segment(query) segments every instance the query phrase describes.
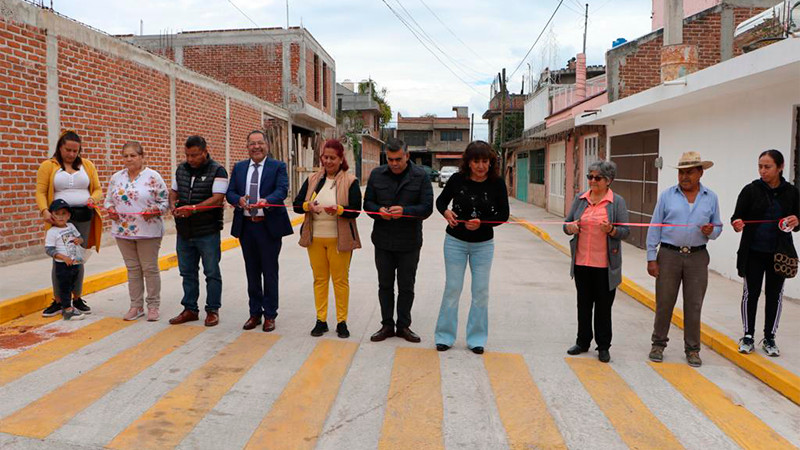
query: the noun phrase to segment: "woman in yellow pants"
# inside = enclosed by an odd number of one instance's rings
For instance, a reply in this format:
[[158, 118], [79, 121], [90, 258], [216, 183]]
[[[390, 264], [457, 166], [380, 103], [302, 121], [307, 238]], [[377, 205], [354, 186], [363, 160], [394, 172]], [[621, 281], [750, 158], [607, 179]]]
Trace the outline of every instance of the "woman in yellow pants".
[[320, 156], [322, 169], [308, 178], [295, 198], [293, 204], [295, 212], [306, 215], [301, 229], [299, 245], [307, 248], [314, 278], [314, 290], [317, 319], [311, 335], [317, 337], [328, 331], [327, 318], [329, 283], [333, 281], [337, 315], [337, 334], [341, 339], [350, 337], [346, 322], [349, 298], [349, 268], [353, 250], [361, 247], [356, 222], [361, 206], [361, 194], [359, 182], [355, 177], [347, 172], [348, 164], [344, 157], [344, 149], [340, 141], [331, 139], [325, 142]]

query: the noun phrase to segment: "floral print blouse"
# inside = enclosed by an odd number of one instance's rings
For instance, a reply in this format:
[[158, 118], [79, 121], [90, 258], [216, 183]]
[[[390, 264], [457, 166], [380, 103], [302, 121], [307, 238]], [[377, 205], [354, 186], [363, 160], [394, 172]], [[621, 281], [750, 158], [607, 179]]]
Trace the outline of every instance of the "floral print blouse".
[[164, 231], [163, 221], [160, 215], [145, 217], [139, 213], [147, 211], [158, 211], [161, 215], [168, 211], [168, 193], [166, 184], [159, 173], [149, 168], [144, 168], [135, 179], [131, 180], [127, 169], [120, 170], [111, 177], [104, 205], [106, 209], [113, 207], [119, 215], [119, 220], [112, 221], [111, 232], [114, 237], [126, 239], [155, 238], [163, 237]]

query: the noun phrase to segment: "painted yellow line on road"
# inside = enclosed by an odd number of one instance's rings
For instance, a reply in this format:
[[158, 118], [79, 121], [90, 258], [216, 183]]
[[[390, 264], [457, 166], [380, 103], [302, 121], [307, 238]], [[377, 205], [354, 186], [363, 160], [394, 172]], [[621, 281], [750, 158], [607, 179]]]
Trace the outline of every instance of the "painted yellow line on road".
[[746, 449], [796, 449], [793, 445], [745, 408], [734, 404], [721, 389], [702, 375], [696, 370], [684, 364], [662, 363], [650, 363], [652, 368], [670, 383], [732, 439], [739, 445]]
[[104, 318], [67, 334], [41, 344], [21, 353], [0, 361], [0, 387], [62, 358], [67, 355], [83, 347], [101, 339], [132, 324], [132, 322], [127, 322], [120, 319]]
[[246, 447], [250, 449], [313, 449], [316, 445], [319, 436], [358, 346], [354, 343], [323, 339], [316, 346], [306, 361], [293, 377], [251, 437]]
[[576, 374], [597, 405], [603, 412], [627, 446], [633, 448], [681, 449], [684, 448], [665, 425], [658, 420], [621, 377], [614, 370], [610, 365], [596, 360], [583, 358], [565, 358], [568, 364]]
[[168, 393], [108, 444], [108, 448], [127, 449], [156, 448], [171, 448], [177, 446], [231, 388], [271, 347], [279, 339], [278, 335], [262, 333], [243, 333], [236, 340], [229, 344], [203, 366], [193, 372], [180, 384]]
[[440, 360], [437, 351], [432, 349], [396, 348], [390, 386], [379, 445], [379, 449], [444, 449], [444, 442], [442, 430], [443, 418], [443, 406], [441, 386]]
[[[7, 299], [0, 300], [0, 324], [41, 310], [48, 306], [53, 299], [52, 288], [45, 288], [27, 294]], [[123, 266], [114, 269], [89, 276], [84, 279], [83, 294], [87, 295], [120, 284], [127, 282], [127, 271]], [[177, 267], [177, 256], [175, 252], [159, 258], [159, 268], [163, 271]], [[225, 251], [239, 246], [239, 240], [235, 238], [226, 238], [221, 243], [221, 250]], [[304, 221], [304, 216], [299, 216], [290, 221], [293, 227]]]
[[566, 449], [567, 447], [556, 425], [538, 388], [534, 382], [524, 358], [520, 354], [498, 353], [485, 353], [484, 362], [495, 397], [498, 410], [507, 435], [508, 445], [513, 449], [545, 448], [550, 449]]
[[33, 328], [39, 327], [62, 319], [61, 315], [50, 317], [43, 317], [39, 314], [28, 315], [10, 321], [4, 324], [0, 328], [0, 335], [5, 335], [23, 333]]
[[[792, 372], [758, 354], [743, 355], [738, 352], [738, 345], [735, 340], [711, 327], [706, 324], [701, 324], [701, 341], [725, 358], [750, 373], [763, 382], [795, 403], [800, 405], [800, 374]], [[619, 288], [635, 300], [655, 311], [655, 294], [624, 276]], [[518, 218], [512, 216], [512, 220], [522, 223], [524, 227], [564, 254], [570, 257], [570, 250], [552, 239], [543, 229]], [[683, 329], [684, 314], [680, 308], [675, 308], [671, 322], [678, 327]]]
[[162, 358], [189, 341], [203, 331], [203, 327], [189, 326], [171, 326], [132, 348], [120, 353], [101, 365], [70, 381], [10, 416], [0, 420], [0, 432], [40, 439], [44, 439], [72, 418], [116, 387], [129, 380]]

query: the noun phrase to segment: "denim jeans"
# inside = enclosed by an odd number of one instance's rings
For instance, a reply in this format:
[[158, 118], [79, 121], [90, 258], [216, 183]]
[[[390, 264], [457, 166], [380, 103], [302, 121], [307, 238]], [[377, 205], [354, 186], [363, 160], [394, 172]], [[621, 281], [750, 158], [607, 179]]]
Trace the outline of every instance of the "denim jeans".
[[456, 340], [458, 320], [458, 307], [463, 286], [466, 267], [469, 262], [472, 277], [471, 290], [472, 299], [466, 329], [467, 345], [470, 349], [485, 346], [488, 334], [488, 308], [490, 275], [494, 248], [494, 240], [475, 243], [466, 242], [446, 234], [444, 244], [444, 252], [446, 276], [445, 288], [435, 331], [435, 343], [452, 346]]
[[219, 263], [221, 258], [220, 239], [220, 232], [207, 235], [190, 238], [184, 238], [178, 235], [176, 247], [180, 275], [183, 280], [183, 288], [184, 294], [181, 303], [186, 309], [197, 312], [199, 311], [198, 303], [199, 293], [199, 264], [202, 258], [204, 276], [205, 274], [207, 295], [205, 311], [217, 311], [221, 306], [222, 281]]

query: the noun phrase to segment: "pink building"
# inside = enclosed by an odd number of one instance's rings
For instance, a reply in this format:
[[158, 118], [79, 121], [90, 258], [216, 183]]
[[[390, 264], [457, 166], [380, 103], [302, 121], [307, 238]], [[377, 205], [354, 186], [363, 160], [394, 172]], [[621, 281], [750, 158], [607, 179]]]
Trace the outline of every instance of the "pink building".
[[[684, 17], [688, 17], [715, 6], [723, 2], [720, 0], [683, 0]], [[652, 26], [651, 30], [654, 31], [663, 28], [665, 21], [665, 0], [652, 0]]]

